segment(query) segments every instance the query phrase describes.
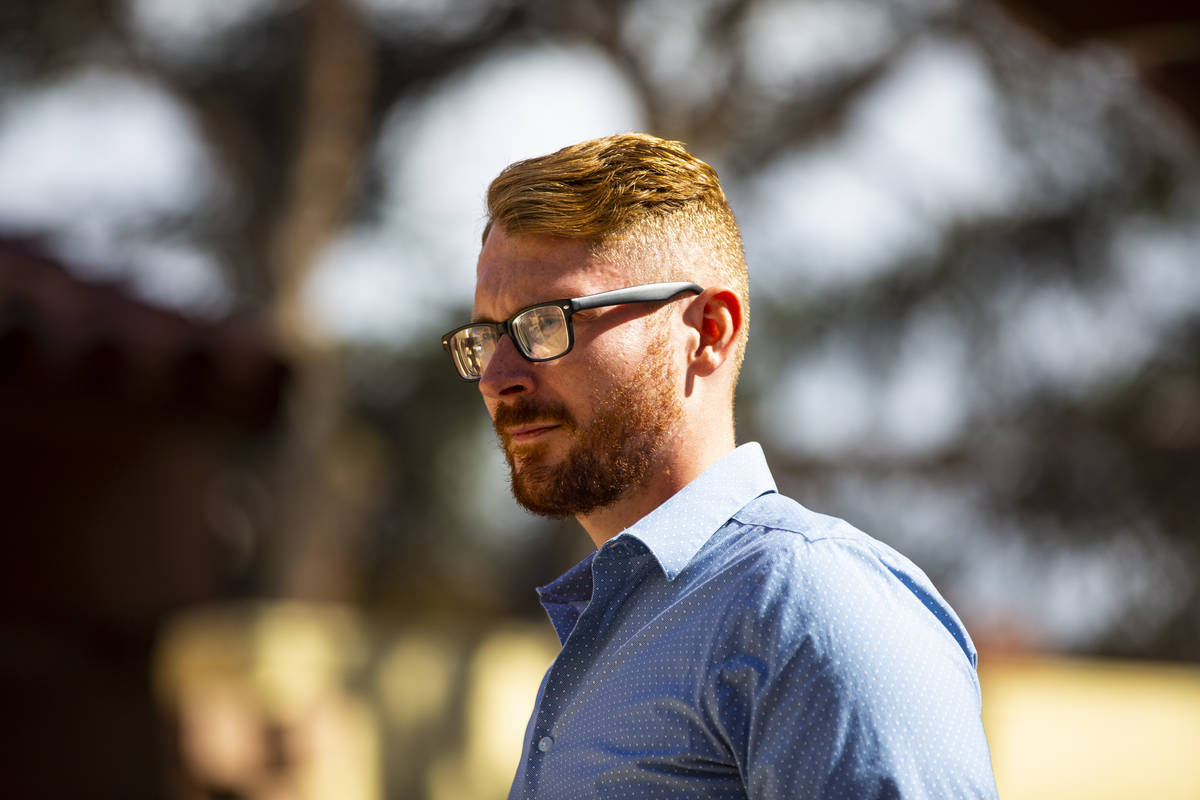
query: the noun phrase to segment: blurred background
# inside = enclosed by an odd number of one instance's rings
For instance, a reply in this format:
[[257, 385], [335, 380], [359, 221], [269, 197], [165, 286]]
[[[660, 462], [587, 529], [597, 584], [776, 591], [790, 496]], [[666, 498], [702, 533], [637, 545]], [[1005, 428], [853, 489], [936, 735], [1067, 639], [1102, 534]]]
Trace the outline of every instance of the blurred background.
[[486, 184], [505, 164], [593, 136], [638, 129], [681, 140], [718, 169], [743, 229], [751, 272], [753, 331], [737, 407], [740, 440], [761, 440], [782, 490], [895, 546], [921, 565], [964, 618], [980, 649], [984, 717], [1004, 798], [1200, 798], [1200, 88], [1200, 9], [1187, 0], [87, 0], [5, 0], [0, 10], [0, 523], [6, 555], [0, 578], [0, 793], [11, 798], [500, 798], [506, 794], [537, 683], [557, 648], [533, 593], [591, 547], [575, 524], [529, 517], [509, 499], [503, 462], [476, 391], [455, 377], [437, 336], [469, 316]]

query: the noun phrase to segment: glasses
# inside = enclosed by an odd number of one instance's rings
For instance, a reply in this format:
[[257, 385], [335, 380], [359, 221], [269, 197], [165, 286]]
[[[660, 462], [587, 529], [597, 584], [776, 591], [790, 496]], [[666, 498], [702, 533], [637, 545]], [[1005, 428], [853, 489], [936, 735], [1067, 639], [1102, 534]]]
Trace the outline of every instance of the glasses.
[[692, 282], [669, 282], [635, 286], [577, 298], [545, 302], [523, 308], [504, 322], [473, 322], [450, 331], [442, 337], [442, 345], [449, 353], [460, 377], [468, 381], [478, 381], [490, 362], [502, 335], [507, 334], [525, 359], [532, 362], [545, 362], [562, 357], [572, 349], [574, 342], [572, 315], [581, 310], [634, 303], [667, 301], [684, 292], [700, 294], [704, 289]]

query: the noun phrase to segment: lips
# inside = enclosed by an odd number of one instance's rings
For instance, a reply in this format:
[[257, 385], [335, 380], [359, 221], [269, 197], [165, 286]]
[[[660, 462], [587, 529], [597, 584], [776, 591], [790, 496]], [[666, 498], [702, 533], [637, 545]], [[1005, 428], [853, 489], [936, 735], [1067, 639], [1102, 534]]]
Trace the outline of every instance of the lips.
[[537, 403], [525, 398], [495, 407], [493, 414], [493, 422], [496, 430], [508, 447], [534, 444], [539, 443], [556, 431], [572, 427], [571, 416], [563, 405], [555, 403]]
[[506, 436], [510, 442], [517, 445], [534, 443], [551, 432], [559, 429], [562, 425], [552, 422], [544, 422], [508, 427], [505, 432]]

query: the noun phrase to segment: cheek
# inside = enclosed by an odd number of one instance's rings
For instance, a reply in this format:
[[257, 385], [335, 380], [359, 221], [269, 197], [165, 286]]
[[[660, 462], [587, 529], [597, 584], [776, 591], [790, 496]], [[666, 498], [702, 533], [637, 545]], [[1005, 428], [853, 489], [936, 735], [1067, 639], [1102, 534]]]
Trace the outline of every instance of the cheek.
[[642, 361], [648, 348], [653, 347], [659, 342], [660, 334], [656, 334], [649, 318], [636, 318], [625, 321], [597, 334], [585, 349], [590, 355], [594, 355], [599, 368], [605, 369], [607, 374], [620, 374], [631, 370]]
[[643, 365], [645, 353], [634, 349], [628, 349], [613, 354], [613, 358], [593, 365], [587, 374], [589, 391], [581, 397], [581, 402], [587, 405], [585, 413], [594, 414], [599, 407], [611, 405], [614, 397], [623, 396], [653, 380], [655, 376], [646, 374]]
[[574, 404], [578, 413], [585, 416], [616, 393], [626, 390], [632, 385], [651, 380], [656, 376], [646, 374], [646, 358], [650, 350], [662, 347], [662, 342], [652, 337], [645, 320], [631, 320], [590, 337], [577, 337], [575, 348], [568, 357], [558, 362], [549, 362], [557, 367], [547, 371], [543, 386]]
[[580, 356], [569, 361], [565, 359], [555, 364], [555, 368], [539, 384], [538, 400], [562, 403], [579, 422], [590, 419], [595, 409], [611, 391], [617, 379], [612, 373], [612, 365], [605, 360], [596, 358], [593, 354], [571, 353]]

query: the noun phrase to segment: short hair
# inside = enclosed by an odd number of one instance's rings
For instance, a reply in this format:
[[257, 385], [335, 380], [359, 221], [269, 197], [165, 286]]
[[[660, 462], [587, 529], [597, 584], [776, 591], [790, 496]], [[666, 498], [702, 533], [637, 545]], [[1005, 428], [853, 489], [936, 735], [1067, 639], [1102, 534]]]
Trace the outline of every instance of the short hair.
[[483, 240], [495, 224], [511, 235], [538, 234], [585, 240], [594, 253], [618, 257], [637, 279], [715, 281], [731, 287], [743, 302], [743, 327], [735, 358], [735, 381], [743, 358], [749, 319], [748, 274], [740, 231], [714, 168], [687, 151], [683, 143], [639, 133], [627, 133], [596, 139], [565, 147], [551, 154], [519, 161], [507, 167], [490, 184], [487, 194], [487, 219]]

